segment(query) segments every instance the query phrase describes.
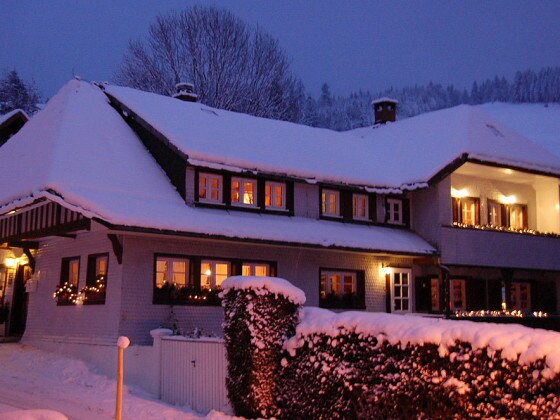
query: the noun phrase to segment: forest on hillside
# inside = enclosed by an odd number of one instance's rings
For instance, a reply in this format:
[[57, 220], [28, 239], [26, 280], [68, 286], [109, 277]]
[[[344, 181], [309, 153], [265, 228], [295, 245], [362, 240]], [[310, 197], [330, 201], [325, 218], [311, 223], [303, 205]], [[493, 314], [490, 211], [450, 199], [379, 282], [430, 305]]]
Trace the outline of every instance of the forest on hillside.
[[533, 70], [517, 71], [513, 81], [498, 76], [481, 82], [474, 82], [470, 91], [457, 89], [452, 85], [444, 87], [440, 84], [432, 83], [397, 89], [391, 88], [377, 92], [363, 91], [354, 92], [347, 96], [333, 96], [327, 83], [323, 84], [321, 94], [317, 99], [307, 95], [301, 109], [301, 123], [312, 126], [328, 128], [339, 131], [343, 131], [371, 125], [373, 117], [372, 100], [381, 97], [390, 97], [399, 101], [397, 118], [402, 119], [435, 110], [452, 107], [461, 104], [479, 104], [491, 102], [528, 103], [545, 103], [560, 102], [560, 67], [546, 67], [537, 72]]

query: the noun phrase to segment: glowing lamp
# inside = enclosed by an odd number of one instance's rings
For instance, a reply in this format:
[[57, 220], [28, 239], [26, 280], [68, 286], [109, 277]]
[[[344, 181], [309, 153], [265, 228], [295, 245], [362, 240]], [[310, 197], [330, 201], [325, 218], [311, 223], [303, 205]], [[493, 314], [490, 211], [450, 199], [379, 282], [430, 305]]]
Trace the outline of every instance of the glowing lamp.
[[471, 196], [469, 194], [469, 193], [468, 189], [464, 188], [459, 190], [452, 187], [451, 190], [451, 196], [457, 198], [462, 198]]
[[205, 272], [205, 273], [206, 276], [210, 276], [212, 273], [213, 272], [209, 269], [208, 268]]
[[17, 266], [18, 260], [15, 258], [9, 257], [4, 260], [4, 263], [7, 268], [14, 268]]

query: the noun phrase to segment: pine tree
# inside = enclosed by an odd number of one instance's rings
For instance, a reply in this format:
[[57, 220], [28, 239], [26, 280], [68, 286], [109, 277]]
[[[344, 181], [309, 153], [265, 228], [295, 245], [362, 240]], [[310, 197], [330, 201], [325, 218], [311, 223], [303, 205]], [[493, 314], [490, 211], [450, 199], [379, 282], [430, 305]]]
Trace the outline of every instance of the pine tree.
[[26, 83], [21, 79], [16, 70], [12, 70], [4, 75], [4, 76], [0, 81], [0, 114], [4, 114], [15, 109], [21, 109], [30, 114], [35, 113], [38, 109], [37, 105], [40, 101], [40, 96], [33, 82], [29, 83]]

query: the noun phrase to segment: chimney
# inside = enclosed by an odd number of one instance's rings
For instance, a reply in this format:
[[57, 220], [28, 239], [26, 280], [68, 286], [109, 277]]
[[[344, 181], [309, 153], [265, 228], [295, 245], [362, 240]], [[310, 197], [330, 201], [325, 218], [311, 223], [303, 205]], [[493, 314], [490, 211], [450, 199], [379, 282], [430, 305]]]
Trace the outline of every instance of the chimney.
[[374, 110], [374, 125], [380, 124], [384, 124], [388, 122], [396, 122], [397, 107], [398, 101], [387, 97], [377, 99], [373, 100], [372, 103]]
[[194, 84], [190, 83], [181, 82], [176, 84], [176, 92], [173, 97], [184, 101], [191, 102], [197, 102], [198, 98], [198, 95], [194, 93]]

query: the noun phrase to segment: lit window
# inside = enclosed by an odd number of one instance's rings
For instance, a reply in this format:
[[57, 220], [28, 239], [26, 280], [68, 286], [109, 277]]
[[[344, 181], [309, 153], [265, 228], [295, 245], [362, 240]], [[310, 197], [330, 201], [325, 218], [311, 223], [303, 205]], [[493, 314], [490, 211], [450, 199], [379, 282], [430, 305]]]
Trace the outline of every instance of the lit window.
[[431, 278], [431, 307], [432, 311], [439, 311], [440, 309], [440, 298], [439, 283], [439, 279], [437, 278]]
[[256, 207], [257, 203], [256, 197], [257, 193], [257, 184], [256, 180], [252, 179], [240, 178], [232, 178], [231, 185], [231, 202], [233, 205], [244, 206]]
[[477, 225], [480, 223], [479, 204], [479, 198], [471, 197], [463, 197], [459, 198], [453, 197], [453, 221], [467, 225]]
[[86, 287], [84, 290], [84, 304], [101, 304], [105, 303], [107, 280], [108, 258], [108, 254], [99, 254], [97, 255], [90, 255], [88, 258], [88, 264], [86, 282]]
[[242, 276], [269, 276], [270, 268], [269, 264], [257, 263], [243, 263], [242, 268]]
[[492, 226], [499, 227], [503, 226], [502, 215], [502, 210], [503, 206], [502, 204], [492, 200], [487, 200], [488, 210], [488, 224]]
[[156, 259], [156, 287], [160, 288], [174, 285], [176, 288], [186, 287], [187, 281], [188, 266], [189, 262], [187, 259], [166, 257], [158, 257]]
[[411, 269], [405, 269], [391, 268], [391, 275], [392, 309], [393, 312], [411, 312]]
[[509, 227], [513, 229], [517, 229], [519, 230], [527, 228], [527, 206], [520, 204], [514, 204], [509, 206]]
[[364, 291], [358, 287], [358, 272], [354, 271], [332, 270], [320, 270], [320, 306], [324, 307], [339, 308], [363, 308], [364, 304]]
[[203, 260], [201, 263], [201, 280], [200, 282], [202, 290], [213, 290], [221, 287], [221, 285], [225, 279], [227, 279], [230, 275], [230, 263], [223, 261]]
[[340, 216], [340, 212], [339, 203], [340, 202], [339, 191], [323, 189], [322, 192], [322, 214], [327, 216], [338, 217]]
[[267, 181], [265, 184], [265, 206], [267, 209], [284, 210], [286, 207], [285, 200], [286, 202], [286, 186], [284, 183], [272, 182]]
[[515, 282], [511, 284], [511, 301], [512, 309], [519, 310], [531, 310], [531, 292], [530, 283], [524, 282]]
[[457, 279], [451, 279], [450, 282], [450, 306], [451, 310], [466, 310], [466, 297], [465, 280]]
[[219, 175], [207, 173], [199, 173], [199, 185], [198, 198], [200, 202], [215, 203], [222, 203], [223, 199], [223, 177]]
[[369, 220], [369, 200], [367, 195], [363, 194], [353, 194], [353, 218], [356, 220]]

